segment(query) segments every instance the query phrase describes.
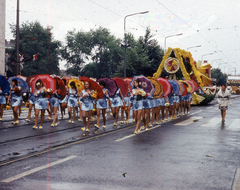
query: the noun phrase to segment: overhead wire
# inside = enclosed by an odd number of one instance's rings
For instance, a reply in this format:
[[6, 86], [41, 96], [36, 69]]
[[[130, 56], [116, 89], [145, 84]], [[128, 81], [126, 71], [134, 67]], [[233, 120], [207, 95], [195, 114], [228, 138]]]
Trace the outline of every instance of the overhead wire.
[[223, 56], [230, 60], [228, 57], [229, 56], [227, 56], [221, 51], [211, 43], [210, 44], [210, 40], [209, 42], [208, 39], [203, 36], [203, 35], [199, 33], [199, 31], [194, 28], [188, 23], [175, 13], [172, 11], [158, 0], [155, 1], [157, 2], [166, 9], [174, 15], [188, 26], [198, 33], [207, 43], [214, 47], [214, 49], [216, 49], [220, 54], [220, 51], [222, 55], [225, 55]]

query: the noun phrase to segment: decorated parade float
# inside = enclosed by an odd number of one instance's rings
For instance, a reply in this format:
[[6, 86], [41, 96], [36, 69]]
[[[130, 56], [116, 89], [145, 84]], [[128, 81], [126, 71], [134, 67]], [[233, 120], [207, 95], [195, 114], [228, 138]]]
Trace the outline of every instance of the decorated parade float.
[[208, 103], [213, 100], [216, 94], [216, 88], [211, 87], [211, 66], [209, 63], [205, 63], [202, 65], [197, 66], [197, 64], [194, 60], [191, 53], [188, 51], [183, 50], [179, 48], [173, 48], [175, 49], [169, 47], [164, 56], [161, 62], [157, 71], [153, 74], [153, 78], [158, 78], [160, 77], [169, 79], [179, 81], [183, 83], [187, 86], [188, 91], [192, 93], [193, 98], [191, 104], [196, 105], [203, 105]]

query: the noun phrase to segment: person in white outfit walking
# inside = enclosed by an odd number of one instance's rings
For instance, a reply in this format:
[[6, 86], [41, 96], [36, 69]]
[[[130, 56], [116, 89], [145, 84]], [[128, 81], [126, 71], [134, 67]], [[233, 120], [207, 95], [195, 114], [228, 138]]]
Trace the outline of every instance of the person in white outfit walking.
[[231, 106], [231, 92], [228, 90], [227, 89], [225, 84], [224, 83], [221, 87], [221, 88], [217, 94], [217, 98], [219, 106], [220, 111], [221, 109], [222, 123], [226, 122], [225, 121], [226, 111], [228, 108], [229, 103]]

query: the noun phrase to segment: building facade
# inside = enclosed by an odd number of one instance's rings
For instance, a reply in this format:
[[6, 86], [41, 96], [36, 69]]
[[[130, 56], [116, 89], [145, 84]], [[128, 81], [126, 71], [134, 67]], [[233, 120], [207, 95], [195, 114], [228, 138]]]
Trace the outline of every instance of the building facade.
[[6, 0], [1, 0], [0, 3], [0, 75], [5, 75], [5, 18], [6, 10], [5, 12], [6, 8]]

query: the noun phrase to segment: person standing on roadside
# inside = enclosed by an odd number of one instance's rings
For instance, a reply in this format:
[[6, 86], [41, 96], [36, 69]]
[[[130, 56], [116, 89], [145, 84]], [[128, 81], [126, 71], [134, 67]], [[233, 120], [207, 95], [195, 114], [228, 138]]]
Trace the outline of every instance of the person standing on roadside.
[[230, 100], [231, 93], [230, 91], [226, 89], [226, 85], [224, 84], [222, 84], [221, 88], [217, 94], [217, 98], [219, 106], [219, 108], [221, 111], [222, 123], [226, 122], [225, 121], [226, 110], [228, 109], [228, 104], [232, 105], [231, 104], [231, 98]]

